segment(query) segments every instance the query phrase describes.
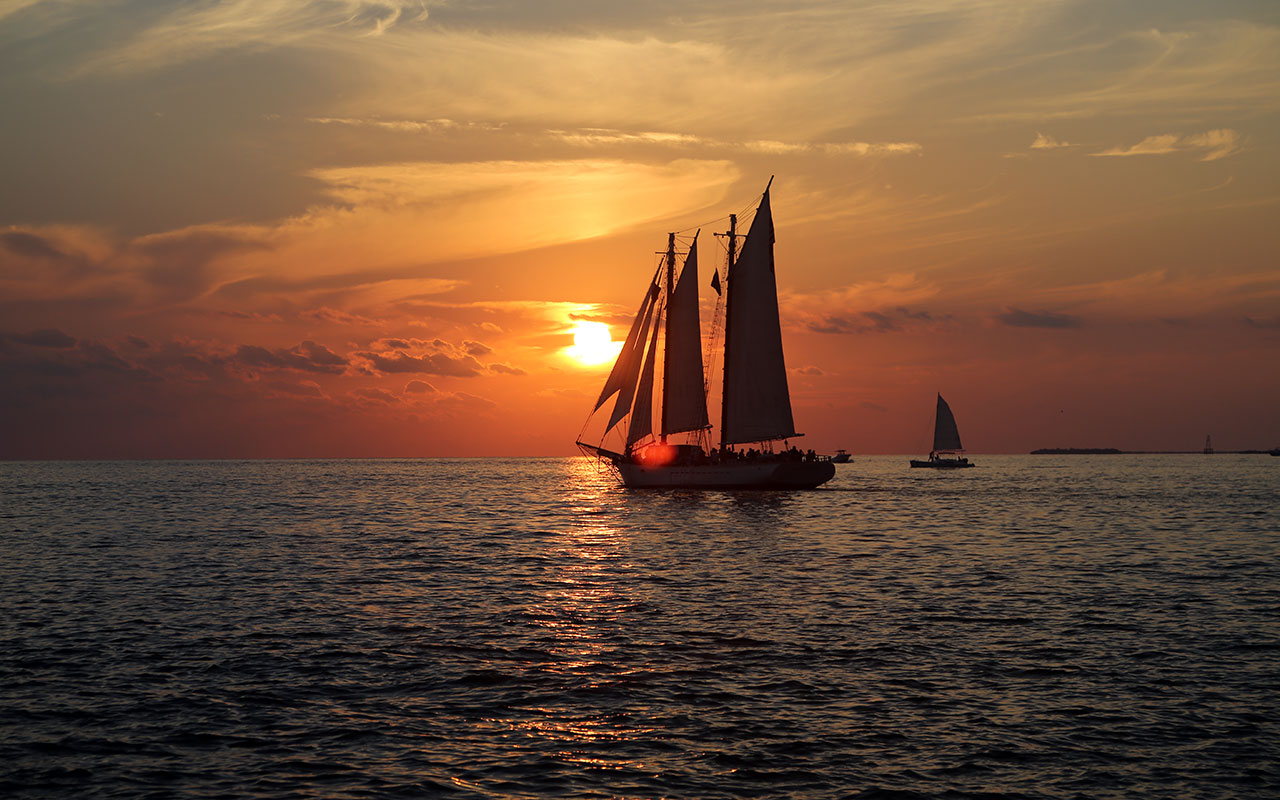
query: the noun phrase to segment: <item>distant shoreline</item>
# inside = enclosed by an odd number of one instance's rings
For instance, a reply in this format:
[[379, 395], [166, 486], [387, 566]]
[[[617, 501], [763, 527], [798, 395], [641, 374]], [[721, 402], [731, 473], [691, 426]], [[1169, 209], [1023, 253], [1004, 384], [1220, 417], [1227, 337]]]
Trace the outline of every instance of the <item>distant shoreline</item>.
[[1212, 453], [1205, 453], [1201, 450], [1167, 451], [1127, 451], [1114, 448], [1041, 448], [1029, 452], [1033, 455], [1120, 455], [1143, 454], [1200, 454], [1204, 455], [1227, 454], [1268, 454], [1269, 450], [1260, 450], [1256, 449], [1235, 451], [1219, 450]]

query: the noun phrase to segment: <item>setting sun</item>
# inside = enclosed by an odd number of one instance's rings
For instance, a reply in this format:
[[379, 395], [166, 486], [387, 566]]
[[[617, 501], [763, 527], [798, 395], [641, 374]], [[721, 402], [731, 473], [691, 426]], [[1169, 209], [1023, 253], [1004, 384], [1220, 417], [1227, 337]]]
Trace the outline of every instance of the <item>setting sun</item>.
[[609, 328], [605, 323], [585, 321], [577, 321], [573, 330], [574, 344], [564, 349], [565, 354], [584, 366], [595, 366], [613, 361], [621, 348], [622, 342], [616, 342], [612, 340]]

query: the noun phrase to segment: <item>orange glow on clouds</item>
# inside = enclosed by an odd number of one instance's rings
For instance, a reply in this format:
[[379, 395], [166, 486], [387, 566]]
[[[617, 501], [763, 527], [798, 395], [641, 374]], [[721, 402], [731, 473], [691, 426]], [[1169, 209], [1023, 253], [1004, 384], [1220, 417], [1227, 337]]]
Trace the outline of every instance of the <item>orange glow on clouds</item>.
[[1280, 370], [1280, 227], [1274, 226], [1280, 182], [1280, 78], [1266, 54], [1280, 52], [1280, 27], [1266, 2], [1154, 4], [1139, 17], [1112, 3], [1072, 12], [1079, 0], [883, 3], [860, 0], [686, 4], [678, 22], [654, 4], [371, 2], [172, 4], [117, 0], [104, 26], [99, 2], [17, 2], [0, 9], [0, 40], [25, 43], [4, 65], [0, 214], [0, 458], [568, 455], [669, 233], [701, 231], [703, 335], [712, 333], [710, 265], [723, 265], [725, 216], [744, 213], [773, 174], [778, 288], [795, 421], [818, 451], [926, 453], [935, 392], [951, 400], [971, 452], [1023, 452], [1039, 446], [1198, 449], [1209, 432], [1221, 450], [1280, 445]]

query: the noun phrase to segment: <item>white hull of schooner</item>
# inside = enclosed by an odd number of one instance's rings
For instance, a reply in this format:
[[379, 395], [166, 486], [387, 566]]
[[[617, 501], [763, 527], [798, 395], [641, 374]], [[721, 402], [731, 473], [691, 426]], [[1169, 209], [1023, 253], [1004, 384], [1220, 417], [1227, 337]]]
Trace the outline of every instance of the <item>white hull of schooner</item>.
[[829, 462], [802, 462], [783, 461], [779, 462], [659, 466], [627, 463], [616, 465], [625, 486], [631, 488], [765, 489], [795, 489], [814, 488], [830, 480], [835, 475], [835, 466]]

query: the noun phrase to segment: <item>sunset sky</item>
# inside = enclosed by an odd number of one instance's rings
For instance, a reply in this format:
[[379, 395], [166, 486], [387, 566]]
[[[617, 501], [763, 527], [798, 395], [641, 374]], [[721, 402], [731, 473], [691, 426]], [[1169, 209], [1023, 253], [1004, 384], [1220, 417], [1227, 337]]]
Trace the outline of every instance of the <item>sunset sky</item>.
[[1277, 446], [1280, 432], [1280, 2], [1074, 0], [778, 0], [610, 2], [587, 0], [227, 0], [0, 0], [0, 458], [569, 455], [609, 368], [566, 354], [577, 321], [606, 321], [621, 340], [669, 231], [703, 228], [703, 270], [723, 257], [710, 233], [757, 198], [772, 174], [781, 313], [796, 423], [810, 448], [868, 453], [927, 453], [937, 391], [949, 399], [970, 452], [1021, 452], [1046, 446], [1197, 450], [1209, 433], [1220, 450]]

